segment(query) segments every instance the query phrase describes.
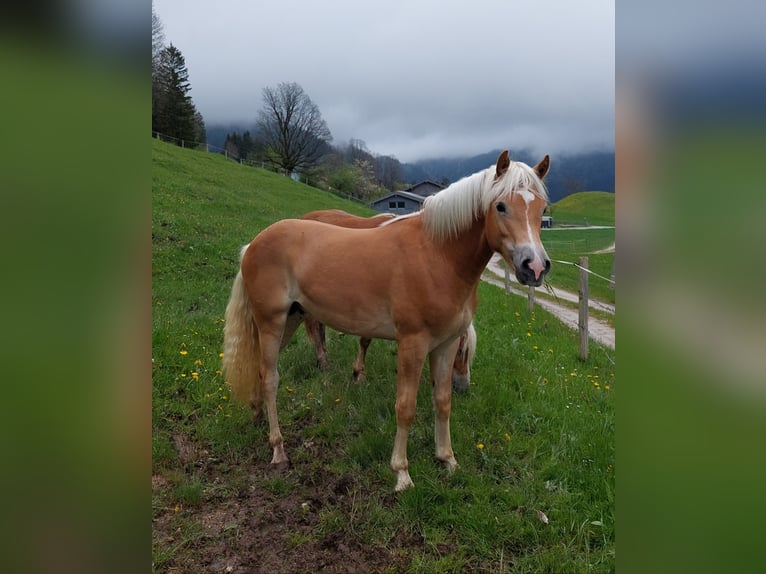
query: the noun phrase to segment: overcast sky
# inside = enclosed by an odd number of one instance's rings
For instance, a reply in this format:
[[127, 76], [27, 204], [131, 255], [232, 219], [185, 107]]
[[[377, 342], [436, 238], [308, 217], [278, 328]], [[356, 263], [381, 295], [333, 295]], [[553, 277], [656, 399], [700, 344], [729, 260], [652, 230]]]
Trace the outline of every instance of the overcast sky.
[[319, 107], [337, 145], [354, 138], [363, 140], [372, 152], [408, 161], [435, 157], [473, 155], [499, 148], [529, 149], [542, 154], [612, 149], [614, 140], [614, 0], [521, 0], [436, 1], [432, 0], [387, 0], [383, 2], [294, 0], [290, 2], [247, 0], [154, 0], [154, 7], [163, 24], [166, 40], [182, 50], [189, 72], [194, 102], [209, 126], [234, 122], [253, 122], [262, 106], [262, 88], [296, 81]]

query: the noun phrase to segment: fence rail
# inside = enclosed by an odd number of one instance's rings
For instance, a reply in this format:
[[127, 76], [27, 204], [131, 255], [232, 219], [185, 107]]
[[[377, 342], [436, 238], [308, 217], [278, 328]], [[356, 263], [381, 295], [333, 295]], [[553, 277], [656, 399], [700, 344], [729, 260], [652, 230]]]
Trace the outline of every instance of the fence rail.
[[[613, 289], [614, 287], [614, 275], [610, 278], [605, 277], [589, 269], [589, 260], [587, 256], [579, 258], [578, 262], [559, 260], [551, 260], [558, 263], [572, 265], [580, 270], [578, 294], [578, 331], [580, 340], [579, 356], [582, 361], [587, 360], [589, 352], [588, 348], [589, 340], [589, 276], [592, 275], [600, 279], [608, 282]], [[528, 311], [533, 312], [535, 301], [535, 287], [531, 286], [528, 289]], [[505, 287], [506, 293], [510, 293], [510, 269], [505, 265]]]

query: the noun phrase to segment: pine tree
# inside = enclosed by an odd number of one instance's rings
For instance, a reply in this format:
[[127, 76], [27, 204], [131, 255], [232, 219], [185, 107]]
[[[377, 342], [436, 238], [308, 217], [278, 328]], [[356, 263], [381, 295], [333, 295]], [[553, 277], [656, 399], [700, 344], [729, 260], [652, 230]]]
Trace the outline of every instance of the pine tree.
[[171, 44], [163, 49], [160, 54], [156, 72], [153, 76], [153, 93], [152, 130], [174, 138], [180, 142], [205, 141], [204, 121], [196, 109], [191, 98], [188, 94], [191, 88], [188, 72], [182, 52]]

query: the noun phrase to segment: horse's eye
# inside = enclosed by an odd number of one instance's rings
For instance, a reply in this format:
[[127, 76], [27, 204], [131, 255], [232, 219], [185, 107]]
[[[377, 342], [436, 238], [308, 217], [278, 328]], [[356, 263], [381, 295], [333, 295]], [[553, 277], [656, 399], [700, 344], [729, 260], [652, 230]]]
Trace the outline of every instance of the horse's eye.
[[499, 202], [496, 204], [496, 208], [498, 212], [502, 213], [506, 213], [507, 209], [507, 208], [504, 202]]

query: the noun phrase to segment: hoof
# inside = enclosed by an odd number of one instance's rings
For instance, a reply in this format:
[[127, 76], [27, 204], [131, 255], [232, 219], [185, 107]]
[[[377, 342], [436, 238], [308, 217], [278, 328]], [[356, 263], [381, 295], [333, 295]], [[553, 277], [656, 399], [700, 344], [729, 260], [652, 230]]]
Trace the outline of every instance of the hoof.
[[289, 460], [284, 460], [276, 463], [272, 462], [271, 465], [271, 469], [276, 473], [284, 473], [290, 468], [290, 464]]
[[469, 381], [468, 377], [453, 374], [452, 381], [452, 387], [454, 391], [458, 392], [463, 393], [467, 391], [469, 386]]
[[445, 467], [449, 475], [452, 475], [458, 467], [459, 466], [457, 462], [454, 457], [450, 459], [443, 461], [445, 465]]
[[405, 490], [410, 488], [414, 488], [414, 484], [406, 470], [398, 471], [397, 476], [397, 483], [395, 487], [395, 492], [401, 492]]
[[366, 382], [366, 377], [364, 372], [353, 371], [352, 376], [354, 382], [358, 383], [362, 383]]

